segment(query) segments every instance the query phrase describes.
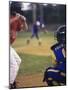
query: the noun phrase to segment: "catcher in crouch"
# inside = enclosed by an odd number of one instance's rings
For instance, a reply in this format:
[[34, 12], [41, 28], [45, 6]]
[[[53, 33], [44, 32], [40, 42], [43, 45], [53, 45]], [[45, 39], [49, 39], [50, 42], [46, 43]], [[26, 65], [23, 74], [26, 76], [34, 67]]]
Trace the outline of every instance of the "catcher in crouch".
[[[12, 45], [16, 38], [16, 33], [21, 30], [27, 30], [28, 29], [26, 21], [26, 18], [23, 16], [15, 12], [10, 12], [10, 21], [9, 19], [10, 27], [10, 45]], [[20, 57], [18, 55], [14, 49], [10, 46], [10, 75], [9, 79], [10, 77], [9, 84], [9, 85], [11, 89], [16, 88], [16, 84], [15, 80], [18, 72], [21, 61]]]
[[51, 86], [60, 85], [58, 86], [66, 85], [66, 54], [65, 56], [66, 52], [66, 27], [67, 26], [63, 25], [58, 28], [56, 33], [57, 43], [52, 46], [51, 49], [53, 52], [56, 58], [55, 61], [56, 62], [55, 66], [47, 68], [44, 73], [43, 83], [44, 81], [45, 83], [46, 86]]

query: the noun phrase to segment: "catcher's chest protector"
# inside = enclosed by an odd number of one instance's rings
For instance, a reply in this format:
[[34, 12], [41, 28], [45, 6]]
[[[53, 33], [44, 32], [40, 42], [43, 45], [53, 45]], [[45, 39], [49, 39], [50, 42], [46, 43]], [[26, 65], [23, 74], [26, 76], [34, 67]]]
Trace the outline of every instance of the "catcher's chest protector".
[[56, 61], [59, 62], [64, 62], [65, 58], [62, 50], [64, 49], [63, 44], [58, 44], [58, 43], [54, 45], [51, 47], [51, 48], [54, 53], [56, 57]]

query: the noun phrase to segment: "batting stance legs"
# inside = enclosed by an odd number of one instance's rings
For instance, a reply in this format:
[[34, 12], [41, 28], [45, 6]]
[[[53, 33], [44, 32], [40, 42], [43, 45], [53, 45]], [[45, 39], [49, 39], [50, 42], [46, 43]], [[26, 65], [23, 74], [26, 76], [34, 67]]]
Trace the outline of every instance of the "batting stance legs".
[[15, 81], [19, 68], [21, 61], [20, 57], [18, 55], [15, 50], [11, 47], [10, 48], [10, 81], [9, 82], [11, 83], [9, 84], [13, 86], [10, 86], [12, 88], [16, 87], [14, 86], [13, 85], [14, 84], [15, 85]]

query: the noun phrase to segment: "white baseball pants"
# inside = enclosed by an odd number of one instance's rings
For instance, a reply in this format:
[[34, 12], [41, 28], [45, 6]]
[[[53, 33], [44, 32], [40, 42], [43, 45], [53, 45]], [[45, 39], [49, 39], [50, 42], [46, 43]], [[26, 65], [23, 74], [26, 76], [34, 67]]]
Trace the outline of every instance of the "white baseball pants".
[[15, 80], [20, 66], [21, 60], [17, 53], [16, 52], [11, 46], [10, 49], [10, 68], [9, 66], [10, 70], [10, 76], [9, 74], [10, 81], [9, 79], [10, 84], [14, 84], [13, 83]]

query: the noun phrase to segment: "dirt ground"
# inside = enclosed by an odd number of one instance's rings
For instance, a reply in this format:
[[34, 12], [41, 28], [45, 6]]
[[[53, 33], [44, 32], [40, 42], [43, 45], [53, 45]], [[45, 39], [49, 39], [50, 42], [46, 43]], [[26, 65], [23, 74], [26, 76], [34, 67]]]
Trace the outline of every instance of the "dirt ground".
[[17, 83], [17, 88], [21, 88], [32, 87], [36, 87], [45, 86], [42, 80], [43, 80], [43, 75], [41, 74], [35, 74], [31, 75], [25, 75], [17, 77], [16, 81]]
[[[28, 54], [37, 55], [48, 56], [52, 54], [50, 50], [50, 49], [52, 42], [51, 40], [48, 40], [46, 44], [46, 42], [43, 42], [41, 46], [38, 46], [38, 43], [34, 44], [30, 43], [29, 45], [25, 45], [25, 46], [18, 48], [20, 47], [16, 47], [16, 51], [18, 52], [19, 50], [19, 52]], [[39, 74], [38, 72], [37, 74], [29, 75], [25, 75], [17, 76], [16, 80], [17, 82], [17, 88], [21, 88], [30, 87], [36, 87], [45, 86], [42, 80], [43, 80], [43, 73]]]
[[[16, 82], [17, 80], [17, 88], [21, 88], [30, 87], [36, 87], [45, 86], [42, 80], [43, 80], [43, 74], [42, 73], [40, 74], [26, 75], [22, 75], [17, 77]], [[17, 51], [28, 54], [39, 55], [46, 56], [51, 55], [50, 49], [50, 45], [45, 44], [47, 45], [43, 46], [45, 45], [38, 46], [40, 47], [36, 46], [32, 46], [31, 48], [31, 45], [23, 46], [25, 47], [16, 48]], [[48, 48], [47, 49], [47, 47], [48, 47]]]
[[50, 50], [51, 44], [47, 42], [48, 43], [42, 43], [42, 45], [41, 46], [37, 45], [29, 44], [30, 45], [26, 45], [23, 47], [18, 48], [20, 47], [17, 47], [16, 49], [17, 53], [19, 51], [20, 52], [28, 54], [37, 55], [47, 56], [51, 55], [52, 51]]

